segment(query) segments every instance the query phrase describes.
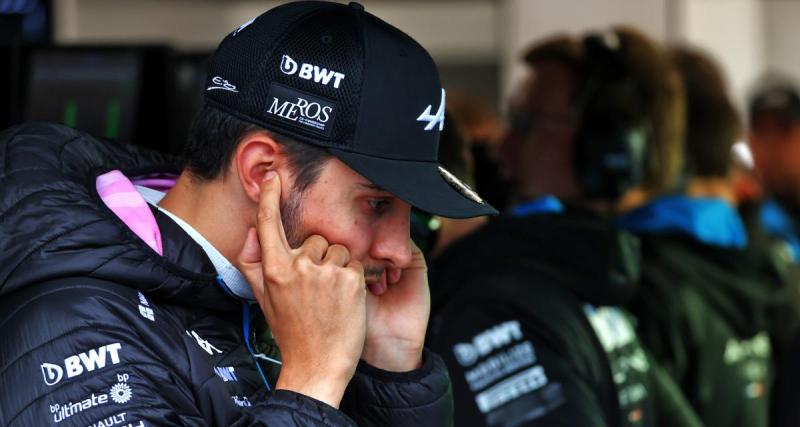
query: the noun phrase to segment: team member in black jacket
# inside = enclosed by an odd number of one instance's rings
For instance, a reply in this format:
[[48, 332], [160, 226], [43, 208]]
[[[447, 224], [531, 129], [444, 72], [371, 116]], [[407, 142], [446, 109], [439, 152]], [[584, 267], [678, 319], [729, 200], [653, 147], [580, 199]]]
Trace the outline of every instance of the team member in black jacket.
[[749, 109], [749, 121], [750, 125], [749, 144], [752, 150], [755, 171], [762, 180], [765, 200], [741, 210], [754, 245], [771, 250], [789, 262], [785, 270], [794, 308], [778, 322], [780, 328], [773, 339], [776, 368], [775, 386], [771, 396], [773, 409], [770, 425], [778, 427], [800, 426], [800, 407], [797, 403], [798, 387], [800, 383], [800, 368], [796, 362], [800, 357], [800, 325], [797, 320], [800, 315], [800, 237], [798, 221], [800, 217], [800, 179], [798, 163], [800, 144], [800, 95], [789, 81], [765, 81], [765, 84], [752, 99]]
[[[511, 104], [512, 129], [502, 145], [506, 170], [510, 173], [519, 202], [502, 217], [450, 247], [433, 264], [431, 276], [433, 315], [428, 343], [444, 357], [453, 378], [457, 426], [612, 426], [697, 425], [697, 420], [677, 388], [650, 359], [639, 342], [623, 305], [635, 291], [639, 268], [638, 243], [634, 237], [616, 230], [611, 220], [585, 209], [565, 207], [562, 201], [579, 202], [602, 211], [602, 205], [591, 203], [616, 197], [631, 184], [642, 181], [638, 174], [613, 167], [634, 158], [646, 144], [648, 156], [675, 161], [675, 142], [679, 142], [681, 94], [678, 82], [661, 51], [637, 32], [621, 29], [587, 37], [582, 41], [560, 36], [534, 47], [525, 58], [532, 71]], [[653, 163], [644, 172], [644, 184], [657, 189], [668, 186], [675, 162]], [[594, 177], [581, 176], [590, 165], [585, 160], [601, 160], [618, 161], [606, 169], [593, 167]], [[646, 123], [648, 134], [640, 132]]]
[[[205, 106], [192, 125], [184, 170], [172, 159], [131, 146], [114, 145], [62, 126], [32, 123], [0, 134], [0, 305], [0, 425], [123, 426], [168, 425], [432, 425], [452, 423], [450, 384], [441, 359], [422, 348], [430, 308], [425, 262], [409, 241], [410, 205], [442, 215], [467, 216], [494, 212], [436, 163], [436, 147], [444, 116], [444, 97], [432, 59], [416, 42], [356, 5], [298, 1], [269, 11], [226, 36], [210, 62]], [[163, 172], [181, 172], [176, 182]]]
[[752, 151], [754, 167], [762, 181], [764, 193], [768, 199], [762, 203], [759, 221], [763, 233], [774, 241], [782, 243], [789, 258], [796, 263], [800, 262], [800, 226], [797, 221], [800, 216], [800, 198], [797, 193], [800, 188], [800, 111], [800, 95], [795, 87], [787, 80], [766, 81], [753, 98], [749, 106], [749, 117], [750, 129], [748, 141]]
[[637, 295], [630, 303], [630, 310], [636, 315], [639, 335], [654, 356], [676, 380], [705, 424], [712, 427], [768, 426], [769, 394], [773, 374], [770, 317], [784, 298], [781, 278], [767, 254], [748, 249], [748, 238], [744, 226], [735, 208], [732, 187], [728, 178], [731, 162], [731, 148], [741, 132], [736, 111], [726, 95], [723, 77], [713, 61], [700, 53], [689, 49], [676, 49], [671, 54], [683, 78], [687, 94], [686, 187], [684, 194], [656, 198], [622, 217], [621, 225], [641, 235], [643, 250], [643, 279]]

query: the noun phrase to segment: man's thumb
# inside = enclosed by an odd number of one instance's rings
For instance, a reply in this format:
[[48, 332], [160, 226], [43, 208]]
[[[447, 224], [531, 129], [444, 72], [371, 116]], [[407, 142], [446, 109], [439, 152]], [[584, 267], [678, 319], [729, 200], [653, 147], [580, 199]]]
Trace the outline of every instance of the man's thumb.
[[246, 267], [251, 264], [260, 263], [261, 261], [261, 248], [259, 242], [257, 233], [255, 228], [251, 227], [248, 231], [244, 244], [238, 256], [238, 260], [241, 267]]

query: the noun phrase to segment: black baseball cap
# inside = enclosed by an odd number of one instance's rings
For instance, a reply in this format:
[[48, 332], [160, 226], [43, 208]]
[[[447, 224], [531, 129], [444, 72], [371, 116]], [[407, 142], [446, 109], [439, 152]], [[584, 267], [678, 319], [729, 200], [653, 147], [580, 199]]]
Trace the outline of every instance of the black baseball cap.
[[800, 96], [794, 87], [788, 83], [781, 83], [766, 86], [760, 89], [752, 98], [749, 107], [749, 114], [751, 122], [755, 121], [760, 114], [764, 113], [776, 113], [781, 115], [792, 122], [800, 122]]
[[332, 154], [371, 182], [421, 210], [446, 217], [463, 218], [498, 213], [471, 189], [439, 165], [437, 158], [439, 135], [444, 123], [445, 97], [435, 64], [428, 52], [409, 36], [369, 13], [358, 3], [342, 4], [323, 1], [297, 1], [274, 8], [246, 23], [224, 38], [210, 60], [205, 95], [207, 103], [241, 119], [294, 139], [326, 148]]

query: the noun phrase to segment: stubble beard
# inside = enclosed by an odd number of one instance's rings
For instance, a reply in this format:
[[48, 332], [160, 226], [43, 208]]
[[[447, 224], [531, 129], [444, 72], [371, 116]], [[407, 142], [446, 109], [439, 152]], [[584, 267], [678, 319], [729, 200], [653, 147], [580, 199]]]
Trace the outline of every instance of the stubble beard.
[[[293, 190], [281, 204], [281, 218], [286, 236], [287, 241], [291, 248], [295, 249], [301, 246], [307, 237], [302, 225], [303, 213], [303, 200], [302, 193]], [[380, 266], [365, 265], [365, 280], [370, 281], [379, 280], [384, 272], [385, 268]]]
[[302, 219], [302, 195], [296, 191], [292, 191], [287, 197], [285, 201], [281, 203], [281, 219], [286, 236], [287, 241], [291, 248], [295, 249], [301, 246], [304, 240], [303, 233], [301, 229]]

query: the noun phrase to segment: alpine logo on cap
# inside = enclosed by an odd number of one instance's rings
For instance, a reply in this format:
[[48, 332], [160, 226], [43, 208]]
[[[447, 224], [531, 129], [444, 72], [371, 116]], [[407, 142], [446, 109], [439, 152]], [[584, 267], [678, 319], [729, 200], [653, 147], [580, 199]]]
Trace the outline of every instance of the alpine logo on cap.
[[307, 63], [299, 64], [289, 56], [284, 54], [281, 60], [280, 70], [285, 74], [290, 75], [295, 75], [306, 80], [312, 80], [315, 82], [327, 86], [333, 79], [333, 87], [338, 89], [342, 80], [345, 78], [345, 74]]
[[416, 119], [417, 121], [428, 122], [424, 129], [426, 131], [433, 130], [437, 123], [439, 124], [439, 130], [443, 131], [445, 112], [445, 91], [443, 88], [441, 91], [441, 99], [440, 104], [438, 110], [435, 115], [431, 115], [432, 105], [428, 105], [421, 115]]

